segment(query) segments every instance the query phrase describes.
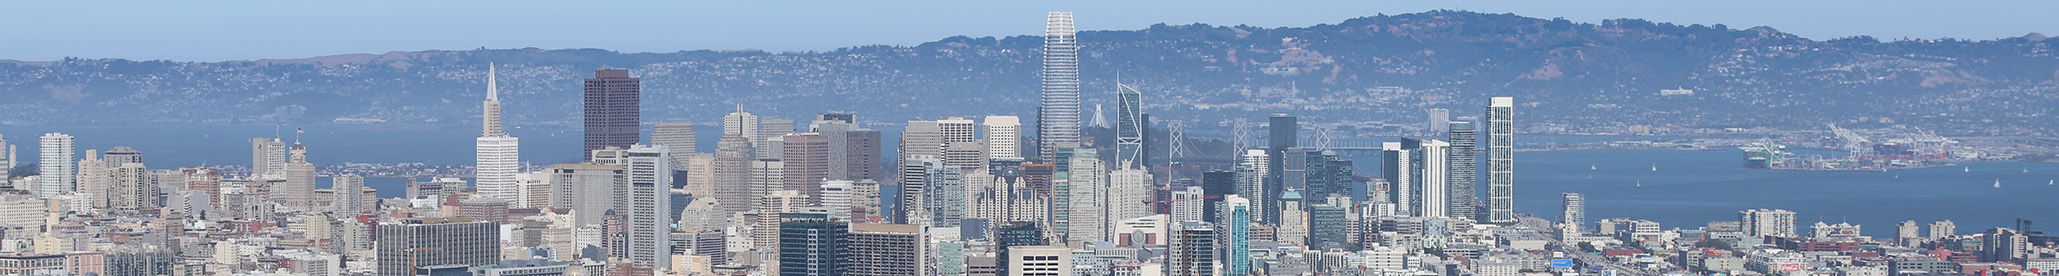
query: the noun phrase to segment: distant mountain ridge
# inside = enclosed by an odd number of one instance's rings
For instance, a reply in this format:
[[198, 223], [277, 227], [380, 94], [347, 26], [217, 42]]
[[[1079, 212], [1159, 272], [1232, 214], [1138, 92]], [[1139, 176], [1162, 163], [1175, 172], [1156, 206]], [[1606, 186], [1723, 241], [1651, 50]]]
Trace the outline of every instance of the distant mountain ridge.
[[[1284, 112], [1365, 132], [1402, 131], [1422, 125], [1424, 109], [1447, 108], [1455, 115], [1477, 115], [1488, 96], [1517, 96], [1525, 131], [1548, 131], [1629, 125], [1814, 129], [1826, 123], [1864, 127], [1911, 126], [1963, 135], [2059, 134], [2059, 122], [2050, 119], [2059, 103], [2059, 41], [2040, 34], [1980, 41], [1950, 39], [1889, 41], [1860, 37], [1813, 41], [1765, 27], [1733, 29], [1723, 25], [1679, 25], [1627, 19], [1590, 23], [1454, 10], [1356, 18], [1335, 24], [1282, 28], [1160, 24], [1142, 30], [1082, 31], [1082, 71], [1089, 104], [1111, 102], [1115, 79], [1144, 89], [1148, 111], [1159, 121], [1182, 120], [1210, 126], [1228, 119]], [[595, 49], [494, 49], [403, 52], [221, 62], [136, 61], [117, 59], [70, 59], [48, 62], [0, 61], [0, 123], [273, 123], [379, 122], [383, 124], [468, 126], [477, 123], [486, 62], [499, 62], [504, 103], [510, 124], [564, 128], [578, 124], [580, 80], [600, 68], [625, 68], [644, 80], [646, 121], [677, 120], [712, 122], [740, 104], [754, 112], [789, 119], [829, 110], [856, 112], [868, 122], [887, 126], [910, 119], [1007, 114], [1034, 117], [1041, 37], [959, 37], [909, 46], [861, 46], [821, 52], [699, 51], [624, 53]], [[1661, 95], [1661, 89], [1693, 90], [1692, 95]]]

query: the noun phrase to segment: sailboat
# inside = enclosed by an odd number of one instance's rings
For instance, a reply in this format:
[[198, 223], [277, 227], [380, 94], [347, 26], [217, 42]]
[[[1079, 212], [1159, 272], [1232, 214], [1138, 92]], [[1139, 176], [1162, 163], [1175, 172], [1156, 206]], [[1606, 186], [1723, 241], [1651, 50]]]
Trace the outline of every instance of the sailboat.
[[1635, 185], [1635, 186], [1640, 187], [1641, 187], [1641, 180], [1638, 180]]
[[2022, 169], [2023, 174], [2024, 173], [2028, 173], [2030, 171], [2026, 168], [2028, 167], [2026, 167]]
[[1994, 188], [2000, 188], [2000, 184], [1999, 179], [1996, 179], [1995, 183], [1994, 184]]
[[1591, 165], [1590, 168], [1591, 171], [1596, 170], [1598, 170], [1598, 167], [1595, 165]]
[[2048, 180], [2048, 186], [2053, 186], [2055, 183], [2059, 183], [2059, 180]]
[[1654, 163], [1651, 168], [1651, 171], [1657, 171], [1656, 164]]
[[1962, 167], [1964, 173], [1965, 172], [1970, 172], [1970, 167]]

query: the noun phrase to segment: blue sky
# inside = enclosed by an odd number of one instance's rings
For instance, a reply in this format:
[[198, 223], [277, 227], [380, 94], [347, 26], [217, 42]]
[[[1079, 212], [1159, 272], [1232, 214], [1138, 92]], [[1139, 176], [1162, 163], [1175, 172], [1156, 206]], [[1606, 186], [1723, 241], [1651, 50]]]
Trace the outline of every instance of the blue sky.
[[1636, 18], [1684, 24], [1725, 24], [1734, 28], [1768, 26], [1816, 40], [1868, 34], [1882, 39], [1929, 38], [1995, 39], [2039, 32], [2059, 36], [2058, 1], [1813, 1], [1612, 1], [1463, 0], [1459, 1], [946, 1], [603, 1], [599, 2], [454, 0], [446, 1], [212, 1], [204, 3], [178, 1], [6, 1], [0, 9], [0, 59], [42, 61], [68, 57], [195, 61], [293, 58], [352, 53], [490, 48], [598, 48], [630, 52], [664, 52], [705, 49], [757, 49], [773, 51], [829, 50], [845, 46], [882, 44], [910, 45], [954, 35], [1001, 36], [1038, 34], [1046, 11], [1073, 11], [1082, 30], [1140, 29], [1155, 23], [1198, 23], [1276, 27], [1333, 23], [1355, 17], [1452, 9], [1591, 22], [1615, 18]]

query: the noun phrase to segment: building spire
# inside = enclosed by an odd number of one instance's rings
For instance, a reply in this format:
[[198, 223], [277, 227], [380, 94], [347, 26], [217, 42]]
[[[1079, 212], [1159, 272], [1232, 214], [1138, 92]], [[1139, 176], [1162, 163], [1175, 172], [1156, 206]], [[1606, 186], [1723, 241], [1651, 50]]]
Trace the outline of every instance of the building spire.
[[494, 64], [490, 62], [489, 68], [487, 98], [482, 104], [483, 117], [482, 120], [482, 137], [498, 137], [507, 135], [503, 132], [501, 118], [501, 106], [497, 96], [497, 86], [496, 73], [494, 68]]
[[487, 100], [497, 100], [497, 87], [495, 67], [493, 62], [489, 62], [488, 88], [487, 91]]

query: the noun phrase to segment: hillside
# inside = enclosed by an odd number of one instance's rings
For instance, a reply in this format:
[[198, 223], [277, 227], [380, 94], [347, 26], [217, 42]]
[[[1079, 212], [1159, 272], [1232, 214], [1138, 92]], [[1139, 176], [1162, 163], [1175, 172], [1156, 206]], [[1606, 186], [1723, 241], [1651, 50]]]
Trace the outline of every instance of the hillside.
[[[1864, 127], [1914, 126], [1959, 135], [2050, 135], [2059, 132], [2059, 122], [2050, 119], [2059, 103], [2059, 41], [2036, 34], [2007, 39], [1879, 41], [1865, 36], [1814, 42], [1767, 27], [1687, 26], [1628, 19], [1590, 23], [1455, 11], [1360, 17], [1335, 24], [1284, 28], [1196, 25], [1159, 25], [1140, 30], [1082, 31], [1083, 75], [1089, 104], [1111, 101], [1116, 78], [1146, 91], [1147, 109], [1159, 120], [1185, 119], [1208, 127], [1232, 117], [1286, 112], [1365, 131], [1403, 131], [1421, 124], [1425, 108], [1449, 108], [1456, 115], [1477, 115], [1487, 96], [1518, 96], [1526, 131], [1626, 125], [1816, 129], [1827, 123]], [[645, 119], [711, 122], [740, 105], [772, 117], [797, 118], [827, 110], [852, 111], [873, 124], [956, 115], [1015, 114], [1033, 118], [1041, 37], [952, 37], [912, 46], [861, 46], [821, 52], [687, 51], [668, 53], [623, 53], [594, 49], [492, 49], [345, 55], [297, 59], [215, 62], [138, 61], [114, 59], [73, 59], [45, 62], [0, 61], [0, 123], [174, 124], [179, 123], [329, 123], [341, 118], [377, 120], [396, 125], [469, 126], [477, 123], [486, 62], [497, 62], [509, 123], [537, 127], [568, 127], [578, 122], [580, 81], [597, 68], [628, 68], [645, 83]], [[1660, 89], [1694, 89], [1694, 95], [1661, 96]]]

